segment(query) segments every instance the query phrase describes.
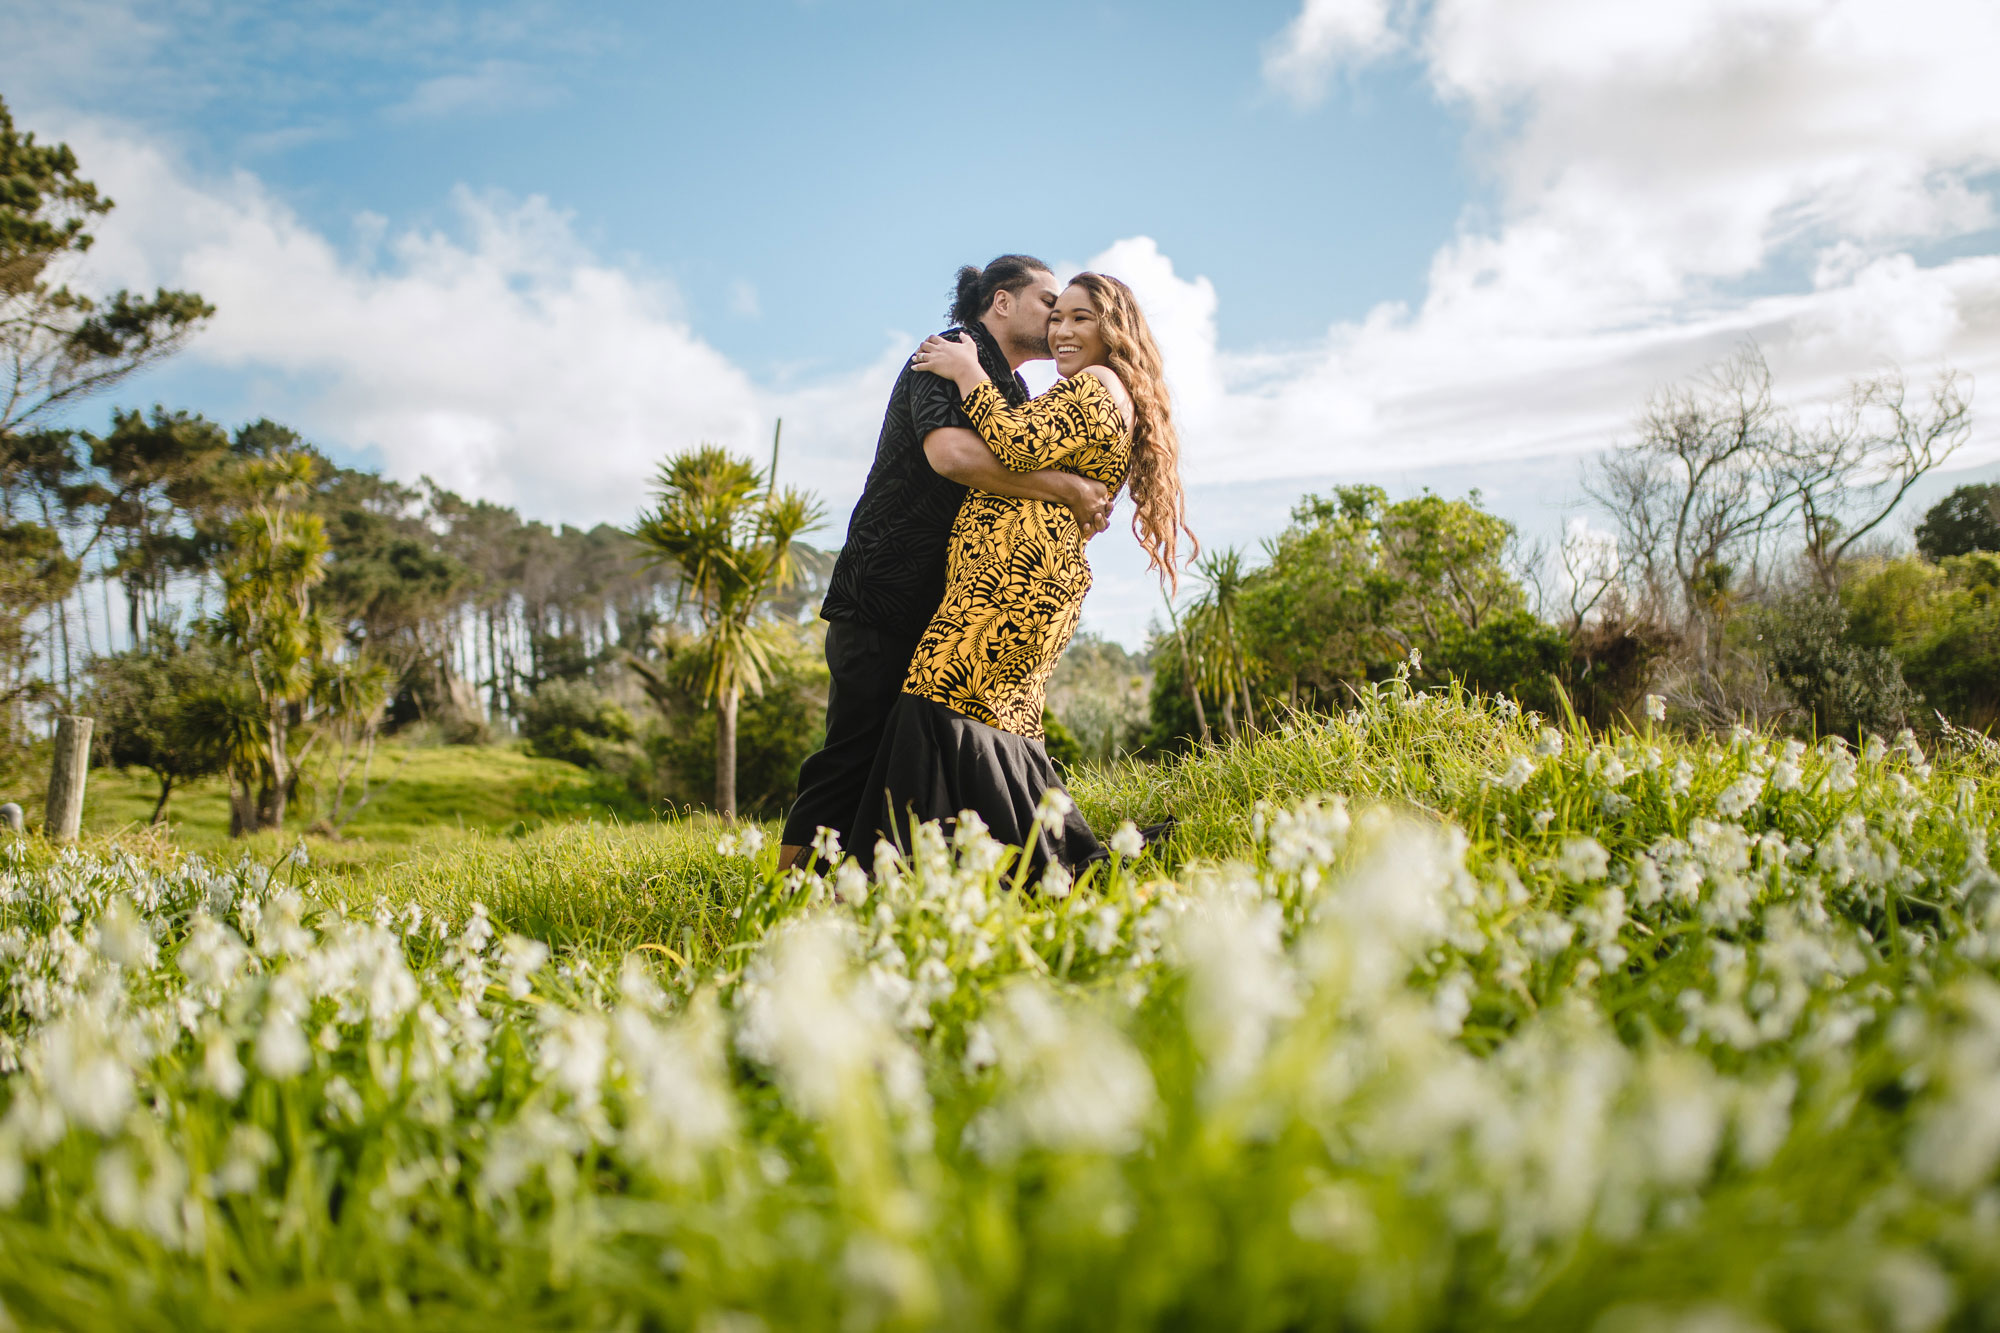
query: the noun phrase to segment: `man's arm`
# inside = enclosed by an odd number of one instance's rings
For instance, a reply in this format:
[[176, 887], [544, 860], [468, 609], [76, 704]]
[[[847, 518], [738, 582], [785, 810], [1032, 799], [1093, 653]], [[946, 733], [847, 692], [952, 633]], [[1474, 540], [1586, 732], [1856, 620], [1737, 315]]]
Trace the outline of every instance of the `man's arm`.
[[975, 431], [957, 427], [945, 427], [929, 431], [922, 440], [926, 456], [933, 470], [951, 481], [992, 494], [1015, 498], [1042, 500], [1062, 504], [1071, 509], [1086, 540], [1107, 528], [1114, 501], [1106, 486], [1092, 479], [1052, 469], [1023, 473], [1012, 472], [1004, 466]]

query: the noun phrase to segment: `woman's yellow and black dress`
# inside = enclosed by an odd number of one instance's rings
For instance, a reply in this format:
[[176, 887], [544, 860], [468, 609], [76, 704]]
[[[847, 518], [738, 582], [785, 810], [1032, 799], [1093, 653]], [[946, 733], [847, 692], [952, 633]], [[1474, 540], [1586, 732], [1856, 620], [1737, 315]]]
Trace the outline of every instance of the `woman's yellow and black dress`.
[[[906, 846], [912, 819], [952, 821], [962, 810], [974, 810], [1001, 841], [1030, 847], [1038, 867], [1051, 857], [1073, 867], [1105, 855], [1082, 816], [1072, 812], [1058, 836], [1035, 839], [1034, 813], [1046, 790], [1062, 785], [1042, 745], [1045, 684], [1076, 627], [1092, 577], [1073, 513], [1062, 504], [997, 496], [971, 491], [956, 514], [948, 548], [945, 595], [917, 648], [884, 735], [855, 825], [857, 858], [870, 865], [875, 834]], [[1020, 408], [1010, 408], [989, 382], [965, 396], [965, 411], [1000, 461], [1013, 472], [1057, 468], [1098, 480], [1116, 493], [1131, 461], [1129, 431], [1110, 390], [1094, 375], [1080, 372]]]

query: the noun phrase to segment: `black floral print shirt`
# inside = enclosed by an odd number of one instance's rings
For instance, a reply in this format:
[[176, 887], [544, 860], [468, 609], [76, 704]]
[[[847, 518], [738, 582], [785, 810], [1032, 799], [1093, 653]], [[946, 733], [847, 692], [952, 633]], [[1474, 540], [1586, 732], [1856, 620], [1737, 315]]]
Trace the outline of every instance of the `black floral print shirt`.
[[[944, 593], [947, 540], [967, 488], [934, 472], [923, 449], [923, 439], [933, 430], [950, 427], [973, 429], [952, 380], [912, 368], [906, 363], [893, 387], [868, 480], [851, 516], [846, 540], [833, 570], [821, 613], [825, 619], [857, 623], [913, 641], [923, 632]], [[1007, 404], [1017, 406], [1028, 401], [1028, 388], [1009, 365], [996, 340], [982, 325], [946, 331], [971, 335], [978, 346], [982, 366]]]

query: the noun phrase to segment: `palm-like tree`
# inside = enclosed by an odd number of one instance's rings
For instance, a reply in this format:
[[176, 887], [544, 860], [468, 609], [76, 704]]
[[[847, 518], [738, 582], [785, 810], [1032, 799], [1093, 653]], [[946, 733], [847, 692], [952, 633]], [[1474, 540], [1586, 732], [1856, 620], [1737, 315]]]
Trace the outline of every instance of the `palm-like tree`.
[[724, 817], [736, 816], [736, 740], [738, 704], [745, 690], [761, 695], [769, 665], [768, 629], [759, 619], [770, 596], [789, 587], [798, 575], [793, 544], [823, 520], [823, 506], [801, 490], [774, 490], [775, 458], [769, 475], [718, 446], [705, 445], [665, 461], [655, 480], [656, 505], [643, 513], [630, 531], [658, 563], [671, 563], [679, 570], [681, 603], [696, 610], [702, 628], [698, 646], [703, 655], [702, 693], [718, 710], [715, 804]]
[[1191, 610], [1189, 618], [1201, 686], [1221, 697], [1225, 728], [1233, 735], [1238, 733], [1234, 702], [1239, 697], [1244, 709], [1244, 725], [1254, 731], [1257, 725], [1251, 689], [1253, 674], [1241, 644], [1240, 606], [1247, 579], [1240, 550], [1234, 547], [1212, 553], [1197, 561], [1194, 571], [1205, 589]]
[[232, 743], [232, 833], [279, 827], [299, 773], [291, 739], [294, 723], [312, 693], [315, 668], [331, 654], [332, 627], [313, 605], [311, 592], [325, 577], [328, 542], [321, 519], [299, 508], [313, 481], [314, 464], [309, 455], [295, 452], [246, 462], [237, 478], [244, 504], [229, 526], [230, 551], [220, 567], [224, 602], [214, 624], [220, 639], [242, 657], [256, 696], [255, 712], [241, 719], [246, 729]]

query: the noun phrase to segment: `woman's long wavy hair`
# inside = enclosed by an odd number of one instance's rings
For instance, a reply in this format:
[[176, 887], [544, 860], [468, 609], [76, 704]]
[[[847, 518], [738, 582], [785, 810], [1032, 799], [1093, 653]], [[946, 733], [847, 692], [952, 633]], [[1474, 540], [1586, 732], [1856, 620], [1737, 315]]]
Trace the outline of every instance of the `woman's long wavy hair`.
[[1171, 412], [1161, 357], [1146, 320], [1131, 289], [1119, 279], [1084, 271], [1071, 280], [1090, 293], [1106, 348], [1106, 362], [1124, 384], [1133, 406], [1132, 445], [1128, 482], [1135, 506], [1133, 529], [1153, 568], [1170, 590], [1177, 588], [1178, 550], [1182, 533], [1188, 538], [1190, 562], [1199, 554], [1200, 545], [1185, 522], [1184, 494], [1179, 472], [1179, 443]]

